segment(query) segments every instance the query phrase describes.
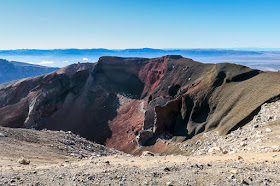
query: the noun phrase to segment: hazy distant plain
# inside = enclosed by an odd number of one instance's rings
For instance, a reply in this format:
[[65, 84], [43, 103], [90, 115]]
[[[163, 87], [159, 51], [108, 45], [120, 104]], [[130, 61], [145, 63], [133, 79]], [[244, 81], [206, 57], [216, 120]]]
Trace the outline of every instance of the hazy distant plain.
[[97, 62], [99, 57], [104, 56], [138, 57], [145, 57], [149, 58], [158, 57], [166, 55], [181, 55], [184, 57], [191, 58], [197, 61], [208, 63], [216, 63], [227, 62], [240, 64], [263, 70], [275, 71], [280, 69], [280, 50], [276, 49], [272, 50], [268, 49], [160, 49], [142, 48], [140, 49], [133, 49], [113, 50], [105, 49], [60, 49], [42, 50], [32, 49], [10, 50], [0, 50], [0, 58], [15, 61], [25, 62], [47, 66], [56, 67], [63, 67], [73, 63], [82, 62]]

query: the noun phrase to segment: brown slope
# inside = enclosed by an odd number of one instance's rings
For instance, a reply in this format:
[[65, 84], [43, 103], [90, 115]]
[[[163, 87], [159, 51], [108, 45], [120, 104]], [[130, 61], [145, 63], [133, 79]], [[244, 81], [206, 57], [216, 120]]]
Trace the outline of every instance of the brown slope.
[[[280, 95], [280, 74], [255, 70], [239, 65], [225, 63], [219, 64], [204, 64], [179, 56], [164, 56], [156, 59], [138, 58], [100, 57], [98, 64], [75, 64], [50, 74], [18, 81], [11, 84], [0, 85], [0, 126], [23, 127], [40, 129], [45, 128], [56, 130], [70, 130], [96, 142], [128, 152], [134, 152], [137, 148], [137, 142], [143, 145], [154, 144], [156, 139], [164, 133], [169, 133], [173, 136], [184, 136], [189, 138], [201, 132], [213, 129], [219, 130], [221, 134], [225, 134], [238, 127], [246, 124], [262, 104]], [[162, 148], [158, 143], [155, 148]]]
[[[168, 131], [174, 135], [181, 135], [189, 138], [201, 132], [217, 128], [221, 134], [225, 134], [247, 123], [258, 110], [262, 104], [280, 95], [280, 73], [266, 73], [239, 65], [229, 64], [213, 64], [203, 65], [195, 62], [179, 63], [187, 59], [182, 59], [171, 64], [175, 68], [182, 69], [184, 68], [190, 71], [182, 74], [182, 70], [172, 70], [170, 74], [162, 78], [166, 82], [174, 82], [168, 86], [176, 85], [180, 88], [172, 101], [168, 101], [165, 105], [156, 106], [151, 109], [154, 114], [155, 121], [146, 117], [145, 121], [150, 119], [153, 123], [146, 124], [151, 127], [142, 132], [143, 136], [141, 143], [147, 142], [147, 132], [153, 133], [153, 136], [157, 136], [159, 125], [162, 131]], [[155, 92], [167, 94], [167, 84], [159, 84]], [[195, 73], [196, 77], [191, 77], [199, 65], [202, 65], [199, 71]], [[185, 67], [186, 63], [189, 67]]]

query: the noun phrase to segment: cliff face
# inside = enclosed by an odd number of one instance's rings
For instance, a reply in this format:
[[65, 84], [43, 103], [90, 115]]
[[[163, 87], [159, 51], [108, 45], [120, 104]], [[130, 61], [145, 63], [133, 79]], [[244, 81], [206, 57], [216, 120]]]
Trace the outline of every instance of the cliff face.
[[280, 94], [280, 73], [266, 72], [255, 70], [239, 65], [225, 63], [219, 64], [204, 64], [179, 56], [166, 56], [152, 59], [141, 58], [101, 57], [97, 64], [77, 64], [66, 67], [50, 74], [18, 81], [0, 86], [0, 126], [21, 127], [40, 129], [46, 128], [56, 130], [70, 130], [93, 141], [128, 152], [135, 152], [139, 145], [145, 146], [155, 144], [157, 139], [164, 134], [171, 136], [183, 136], [190, 138], [199, 133], [214, 129], [219, 130], [220, 134], [225, 134], [247, 123], [264, 103], [277, 98]]

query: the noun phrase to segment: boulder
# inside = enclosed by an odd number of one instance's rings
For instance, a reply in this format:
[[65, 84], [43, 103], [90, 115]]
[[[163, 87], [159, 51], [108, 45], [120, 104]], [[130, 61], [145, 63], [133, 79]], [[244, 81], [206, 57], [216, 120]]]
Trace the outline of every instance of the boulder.
[[8, 136], [4, 133], [0, 133], [0, 137], [6, 137]]
[[154, 153], [153, 153], [149, 151], [143, 151], [142, 154], [142, 156], [154, 156]]
[[211, 154], [222, 153], [222, 149], [221, 151], [220, 147], [213, 147], [209, 149], [208, 152], [209, 153]]
[[22, 157], [18, 159], [18, 162], [19, 164], [28, 165], [30, 164], [30, 160], [26, 159], [23, 157]]
[[269, 133], [273, 131], [269, 128], [266, 128], [265, 132]]

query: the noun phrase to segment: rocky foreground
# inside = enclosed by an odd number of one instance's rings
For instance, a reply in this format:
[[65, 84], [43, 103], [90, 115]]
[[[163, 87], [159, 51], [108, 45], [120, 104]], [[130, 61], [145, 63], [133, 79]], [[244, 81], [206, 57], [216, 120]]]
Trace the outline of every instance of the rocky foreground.
[[[134, 156], [90, 142], [70, 132], [44, 130], [40, 131], [25, 129], [0, 128], [0, 185], [280, 185], [280, 149], [279, 145], [280, 133], [280, 101], [264, 104], [259, 112], [250, 123], [226, 136], [220, 136], [214, 131], [205, 133], [183, 142], [168, 140], [164, 142], [167, 146], [179, 146], [182, 152], [189, 153], [189, 156], [177, 155], [160, 155], [145, 151], [142, 156]], [[28, 162], [22, 162], [22, 158]]]
[[280, 185], [279, 173], [280, 159], [278, 153], [252, 154], [245, 154], [226, 155], [220, 156], [201, 156], [197, 157], [175, 156], [134, 157], [130, 156], [111, 156], [95, 158], [83, 160], [61, 160], [57, 163], [32, 163], [32, 159], [30, 165], [20, 165], [11, 159], [4, 164], [1, 168], [0, 184], [3, 185], [243, 185]]

